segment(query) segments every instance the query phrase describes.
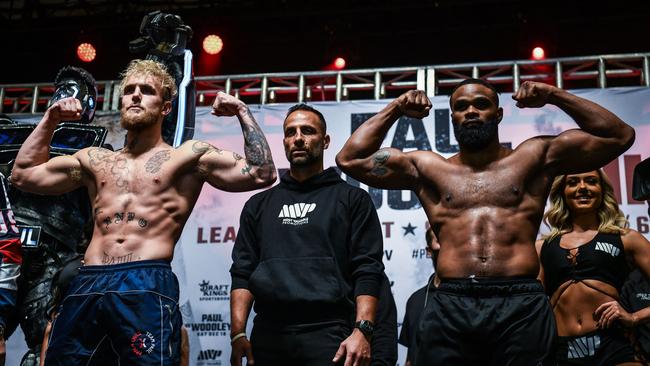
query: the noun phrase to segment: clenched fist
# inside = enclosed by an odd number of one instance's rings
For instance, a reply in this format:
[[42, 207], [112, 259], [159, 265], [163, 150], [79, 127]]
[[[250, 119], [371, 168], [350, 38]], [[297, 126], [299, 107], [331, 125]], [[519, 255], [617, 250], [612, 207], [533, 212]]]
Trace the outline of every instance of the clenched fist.
[[219, 91], [212, 106], [212, 114], [216, 116], [234, 116], [241, 113], [245, 113], [247, 108], [245, 103], [231, 95], [228, 94], [221, 91]]
[[83, 110], [81, 104], [79, 100], [73, 97], [69, 97], [60, 100], [54, 103], [50, 106], [46, 112], [48, 119], [58, 123], [62, 121], [73, 121], [81, 119], [81, 114]]
[[403, 115], [414, 118], [423, 118], [429, 115], [429, 112], [432, 106], [430, 99], [426, 96], [425, 92], [421, 90], [411, 90], [396, 98], [394, 102]]
[[522, 83], [518, 91], [513, 94], [512, 98], [517, 101], [516, 105], [520, 108], [538, 108], [542, 107], [548, 103], [550, 95], [555, 91], [559, 89], [548, 84], [537, 82], [525, 81], [527, 82]]

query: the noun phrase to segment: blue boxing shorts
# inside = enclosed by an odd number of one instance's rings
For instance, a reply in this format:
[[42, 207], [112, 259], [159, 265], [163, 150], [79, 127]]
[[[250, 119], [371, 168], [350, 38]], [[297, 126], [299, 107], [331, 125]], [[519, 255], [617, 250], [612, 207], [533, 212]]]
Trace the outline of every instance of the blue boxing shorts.
[[88, 266], [81, 267], [77, 276], [73, 279], [61, 305], [59, 314], [54, 321], [44, 365], [177, 365], [180, 360], [180, 345], [182, 320], [178, 305], [179, 288], [178, 281], [167, 261], [157, 260], [147, 260], [114, 265]]

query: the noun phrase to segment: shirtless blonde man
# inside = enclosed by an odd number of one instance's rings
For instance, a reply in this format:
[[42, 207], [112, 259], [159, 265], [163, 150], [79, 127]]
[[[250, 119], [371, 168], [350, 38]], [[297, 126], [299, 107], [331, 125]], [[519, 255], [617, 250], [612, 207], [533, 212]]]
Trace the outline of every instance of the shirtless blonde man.
[[54, 323], [45, 365], [77, 365], [114, 364], [116, 359], [126, 365], [175, 365], [179, 363], [181, 318], [178, 306], [178, 282], [169, 265], [177, 241], [205, 182], [216, 188], [228, 191], [246, 191], [268, 186], [276, 180], [276, 173], [269, 146], [261, 130], [244, 103], [225, 93], [218, 93], [213, 106], [213, 114], [217, 116], [238, 116], [245, 141], [245, 158], [233, 152], [220, 149], [200, 141], [189, 141], [174, 149], [162, 140], [161, 131], [163, 118], [170, 113], [176, 90], [175, 82], [162, 64], [148, 60], [134, 60], [124, 73], [121, 85], [121, 126], [127, 130], [126, 146], [117, 152], [101, 148], [86, 148], [72, 155], [49, 159], [50, 143], [54, 130], [61, 121], [80, 118], [81, 104], [74, 98], [63, 99], [50, 106], [41, 121], [20, 149], [14, 165], [11, 180], [20, 190], [42, 194], [57, 195], [85, 186], [93, 206], [95, 220], [93, 236], [85, 255], [84, 266], [71, 284]]

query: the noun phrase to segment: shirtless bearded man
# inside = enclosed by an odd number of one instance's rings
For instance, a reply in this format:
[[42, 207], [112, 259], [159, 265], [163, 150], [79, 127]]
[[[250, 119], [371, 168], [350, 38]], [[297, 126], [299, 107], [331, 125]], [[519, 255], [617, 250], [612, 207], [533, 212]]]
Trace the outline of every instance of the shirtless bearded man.
[[45, 365], [105, 364], [118, 358], [123, 365], [177, 365], [179, 356], [181, 319], [178, 306], [178, 283], [169, 265], [177, 241], [205, 182], [219, 189], [230, 191], [245, 191], [268, 186], [276, 180], [276, 174], [269, 147], [260, 128], [244, 103], [227, 94], [219, 93], [214, 103], [212, 113], [218, 116], [237, 116], [242, 127], [245, 143], [245, 158], [233, 152], [222, 150], [201, 141], [189, 141], [175, 149], [165, 143], [161, 136], [162, 119], [171, 111], [172, 100], [176, 92], [174, 80], [160, 63], [152, 61], [135, 60], [126, 69], [121, 85], [121, 126], [127, 130], [126, 147], [116, 152], [101, 148], [86, 148], [72, 155], [49, 159], [49, 146], [54, 130], [60, 121], [79, 118], [81, 110], [79, 102], [73, 98], [62, 99], [48, 108], [42, 120], [20, 149], [12, 173], [12, 183], [22, 190], [42, 194], [61, 194], [83, 186], [87, 188], [93, 207], [95, 219], [93, 237], [85, 254], [84, 265], [71, 284], [54, 324]]
[[537, 365], [546, 357], [555, 335], [553, 315], [540, 283], [535, 279], [540, 268], [534, 244], [550, 186], [555, 175], [594, 169], [607, 163], [630, 147], [634, 139], [634, 130], [603, 107], [546, 84], [525, 81], [513, 97], [520, 108], [554, 104], [572, 117], [580, 128], [566, 131], [557, 136], [540, 136], [527, 139], [514, 150], [501, 146], [498, 137], [498, 127], [503, 115], [495, 88], [483, 80], [469, 79], [459, 84], [450, 97], [451, 115], [460, 152], [447, 159], [431, 151], [416, 151], [405, 153], [397, 149], [380, 147], [391, 125], [402, 115], [421, 119], [429, 114], [431, 103], [422, 91], [410, 91], [399, 97], [355, 131], [337, 156], [337, 164], [347, 174], [374, 187], [413, 190], [422, 204], [441, 245], [437, 270], [441, 283], [424, 312], [418, 338], [419, 349], [416, 365]]

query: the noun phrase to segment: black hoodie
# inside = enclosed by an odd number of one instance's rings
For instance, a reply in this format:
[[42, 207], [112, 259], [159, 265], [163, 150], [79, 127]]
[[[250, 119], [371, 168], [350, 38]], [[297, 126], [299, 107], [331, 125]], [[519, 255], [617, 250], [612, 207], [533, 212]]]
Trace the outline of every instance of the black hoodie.
[[232, 289], [244, 288], [250, 290], [255, 298], [254, 309], [258, 316], [255, 320], [287, 325], [313, 323], [334, 320], [350, 321], [354, 315], [355, 297], [361, 295], [379, 296], [381, 278], [383, 271], [382, 256], [383, 246], [381, 229], [376, 211], [368, 194], [361, 189], [349, 185], [340, 178], [336, 170], [330, 168], [302, 182], [298, 182], [286, 172], [278, 185], [249, 199], [242, 210], [239, 230], [232, 254], [233, 264], [230, 271], [232, 278]]

